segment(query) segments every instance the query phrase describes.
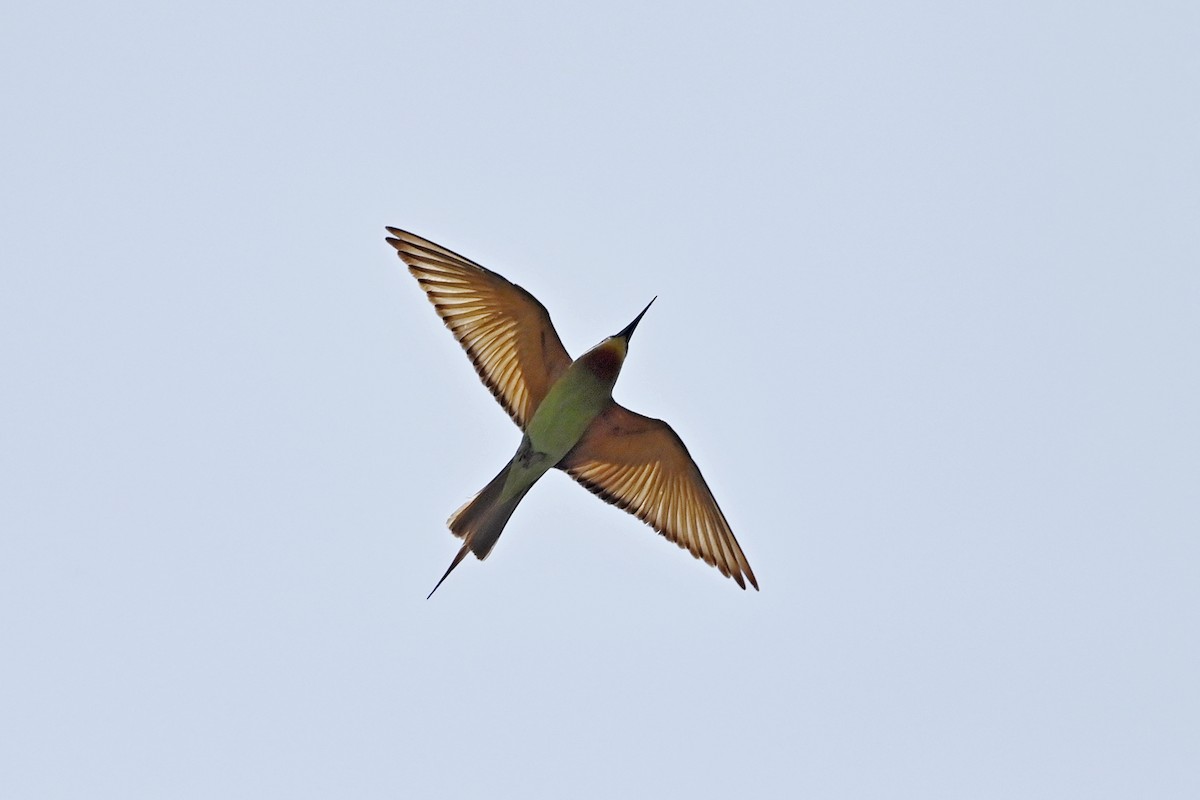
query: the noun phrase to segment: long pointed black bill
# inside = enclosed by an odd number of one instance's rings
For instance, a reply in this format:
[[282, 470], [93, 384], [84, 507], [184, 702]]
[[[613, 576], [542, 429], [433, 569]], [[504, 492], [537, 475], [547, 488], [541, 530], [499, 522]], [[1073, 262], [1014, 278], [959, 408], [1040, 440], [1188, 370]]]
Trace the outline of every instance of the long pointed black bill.
[[642, 318], [656, 299], [656, 295], [628, 326], [618, 333], [612, 338], [623, 338], [628, 342], [631, 338], [634, 331]]
[[428, 601], [432, 596], [455, 568], [459, 565], [470, 549], [469, 544], [465, 543], [464, 544], [444, 574], [427, 597]]

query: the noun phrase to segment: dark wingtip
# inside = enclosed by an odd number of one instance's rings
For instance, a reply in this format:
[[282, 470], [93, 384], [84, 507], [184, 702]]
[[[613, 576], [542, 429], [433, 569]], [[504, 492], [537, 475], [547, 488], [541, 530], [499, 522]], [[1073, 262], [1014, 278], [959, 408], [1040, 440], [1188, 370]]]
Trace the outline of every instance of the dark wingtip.
[[[757, 591], [760, 591], [756, 578], [750, 569], [748, 564], [743, 568], [742, 573], [751, 586]], [[741, 579], [737, 582], [741, 583]], [[743, 589], [746, 589], [743, 584]]]
[[391, 235], [385, 238], [388, 244], [399, 251], [402, 246], [406, 243], [400, 238], [405, 232], [397, 228], [389, 226], [385, 226], [385, 230]]

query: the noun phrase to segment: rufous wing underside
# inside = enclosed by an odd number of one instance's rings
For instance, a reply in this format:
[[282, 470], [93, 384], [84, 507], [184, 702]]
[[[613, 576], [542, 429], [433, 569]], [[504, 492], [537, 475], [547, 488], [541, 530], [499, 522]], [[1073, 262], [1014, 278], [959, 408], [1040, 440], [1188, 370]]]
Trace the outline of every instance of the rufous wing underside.
[[669, 539], [732, 578], [744, 589], [746, 580], [758, 590], [757, 581], [720, 508], [681, 439], [667, 423], [638, 414], [614, 403], [593, 422], [581, 440], [558, 465], [582, 485], [606, 501], [632, 513]]
[[466, 351], [481, 379], [519, 427], [523, 430], [555, 381], [570, 364], [571, 360], [552, 324], [546, 308], [526, 290], [476, 263], [423, 238], [399, 229], [388, 227], [389, 241], [426, 293], [440, 317]]

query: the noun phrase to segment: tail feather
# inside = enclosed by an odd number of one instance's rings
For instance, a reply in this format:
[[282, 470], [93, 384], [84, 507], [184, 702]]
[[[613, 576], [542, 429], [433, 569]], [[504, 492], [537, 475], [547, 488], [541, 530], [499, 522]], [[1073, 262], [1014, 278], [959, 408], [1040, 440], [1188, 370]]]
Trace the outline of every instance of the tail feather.
[[430, 593], [427, 596], [427, 600], [431, 598], [433, 593], [435, 593], [440, 586], [463, 559], [469, 550], [469, 546], [464, 543], [446, 571]]
[[497, 541], [513, 512], [533, 484], [526, 487], [511, 498], [500, 500], [512, 464], [511, 460], [489, 484], [454, 513], [449, 519], [447, 524], [454, 535], [464, 540], [462, 547], [439, 582], [430, 593], [430, 597], [470, 551], [480, 560], [485, 559]]

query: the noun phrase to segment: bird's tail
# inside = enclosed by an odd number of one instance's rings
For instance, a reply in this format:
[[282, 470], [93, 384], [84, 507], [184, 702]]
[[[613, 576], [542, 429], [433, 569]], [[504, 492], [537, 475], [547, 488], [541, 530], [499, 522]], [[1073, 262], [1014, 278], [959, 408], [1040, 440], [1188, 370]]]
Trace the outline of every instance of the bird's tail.
[[511, 461], [482, 490], [451, 515], [447, 524], [454, 535], [464, 540], [462, 547], [441, 579], [430, 593], [430, 597], [464, 558], [469, 551], [481, 560], [487, 557], [517, 506], [531, 487], [532, 483], [516, 492], [513, 496], [503, 500], [501, 498], [513, 461]]

